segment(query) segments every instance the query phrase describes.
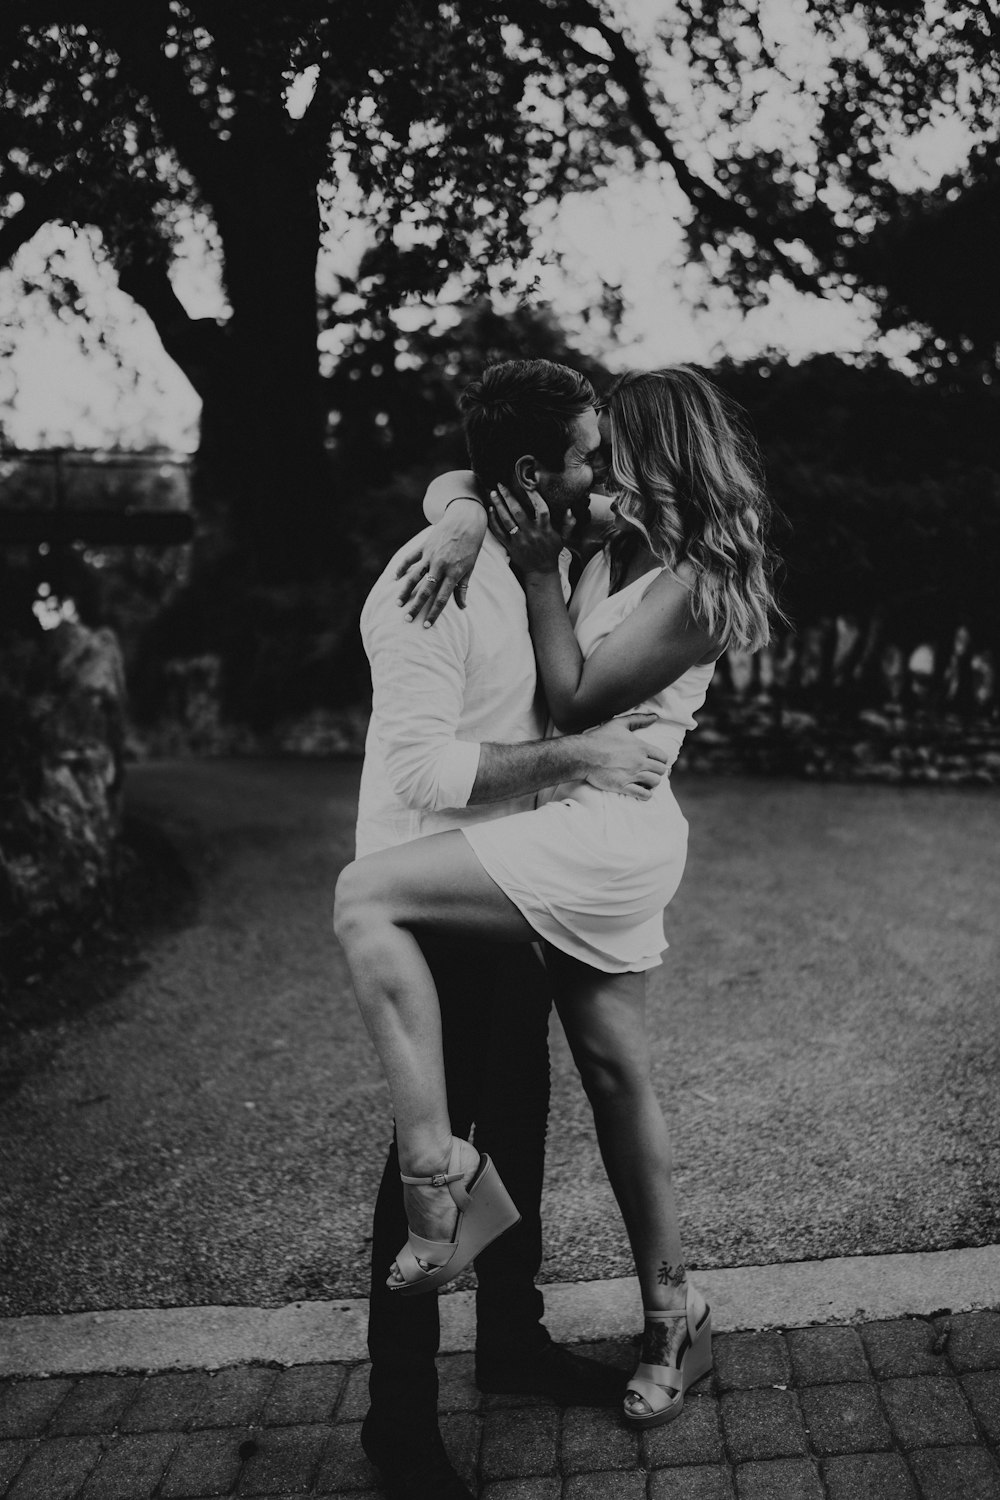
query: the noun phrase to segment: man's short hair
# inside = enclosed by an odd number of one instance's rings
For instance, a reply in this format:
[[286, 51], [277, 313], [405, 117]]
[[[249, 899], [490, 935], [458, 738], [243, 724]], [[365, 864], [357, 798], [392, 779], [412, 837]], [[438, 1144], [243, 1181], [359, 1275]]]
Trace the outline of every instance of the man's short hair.
[[597, 398], [587, 378], [556, 362], [541, 360], [509, 360], [487, 367], [481, 378], [467, 386], [460, 400], [470, 465], [488, 487], [500, 482], [511, 485], [516, 459], [531, 453], [544, 468], [555, 471], [563, 470], [573, 420], [595, 405]]

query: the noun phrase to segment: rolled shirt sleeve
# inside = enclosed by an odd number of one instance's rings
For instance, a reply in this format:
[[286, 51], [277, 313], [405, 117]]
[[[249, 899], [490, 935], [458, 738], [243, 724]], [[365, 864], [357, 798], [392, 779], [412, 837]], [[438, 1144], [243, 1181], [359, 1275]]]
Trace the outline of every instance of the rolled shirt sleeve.
[[372, 669], [373, 693], [372, 726], [380, 746], [385, 773], [395, 795], [409, 808], [430, 811], [467, 807], [480, 763], [480, 743], [455, 738], [465, 695], [469, 631], [462, 611], [447, 609], [431, 631], [409, 623], [394, 602], [384, 601], [362, 620], [362, 630]]

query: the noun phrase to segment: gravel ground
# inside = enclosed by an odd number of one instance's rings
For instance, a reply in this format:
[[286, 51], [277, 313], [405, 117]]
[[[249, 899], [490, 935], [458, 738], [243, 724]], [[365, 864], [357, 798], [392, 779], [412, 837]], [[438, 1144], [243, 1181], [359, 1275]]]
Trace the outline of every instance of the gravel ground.
[[[350, 856], [358, 767], [336, 763], [216, 761], [133, 766], [129, 794], [134, 814], [169, 837], [191, 875], [197, 895], [180, 928], [150, 938], [142, 964], [122, 967], [109, 982], [83, 969], [77, 1012], [41, 1004], [8, 1046], [12, 1090], [0, 1107], [3, 1158], [0, 1312], [7, 1315], [97, 1308], [242, 1303], [364, 1295], [369, 1210], [389, 1129], [387, 1095], [346, 983], [329, 920], [335, 871]], [[678, 1179], [691, 1264], [720, 1266], [984, 1244], [1000, 1239], [1000, 1146], [994, 1118], [1000, 1041], [996, 880], [1000, 798], [988, 789], [889, 788], [683, 776], [675, 786], [692, 828], [688, 875], [667, 917], [671, 949], [651, 985], [653, 1067], [676, 1135]], [[546, 1196], [546, 1280], [584, 1280], [629, 1273], [629, 1260], [565, 1042], [553, 1027], [554, 1089]]]

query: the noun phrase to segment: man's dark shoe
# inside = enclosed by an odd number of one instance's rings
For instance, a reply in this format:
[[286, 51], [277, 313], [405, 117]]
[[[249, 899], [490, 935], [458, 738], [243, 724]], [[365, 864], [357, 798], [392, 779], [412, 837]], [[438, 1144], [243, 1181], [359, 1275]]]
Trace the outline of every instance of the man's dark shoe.
[[563, 1406], [612, 1406], [622, 1402], [628, 1373], [572, 1352], [553, 1342], [534, 1352], [518, 1358], [506, 1357], [500, 1359], [476, 1353], [475, 1381], [481, 1391], [491, 1394], [528, 1394], [544, 1396]]
[[370, 1412], [361, 1426], [361, 1444], [368, 1459], [378, 1472], [380, 1483], [388, 1500], [475, 1500], [449, 1460], [436, 1425], [417, 1438], [399, 1429], [386, 1432], [375, 1427]]

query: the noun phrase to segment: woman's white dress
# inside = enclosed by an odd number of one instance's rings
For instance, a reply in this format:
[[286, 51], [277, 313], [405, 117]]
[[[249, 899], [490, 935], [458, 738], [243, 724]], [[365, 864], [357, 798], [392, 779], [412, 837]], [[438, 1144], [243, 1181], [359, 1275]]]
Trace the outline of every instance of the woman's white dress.
[[[592, 967], [607, 972], [643, 971], [659, 965], [664, 947], [663, 912], [679, 886], [686, 858], [688, 825], [677, 804], [667, 774], [647, 801], [602, 791], [584, 782], [566, 783], [540, 795], [538, 808], [461, 829], [485, 870], [543, 939]], [[570, 616], [585, 659], [637, 606], [662, 569], [654, 569], [611, 595], [609, 561], [602, 551], [587, 564], [570, 605]], [[704, 701], [715, 663], [693, 666], [662, 691], [629, 711], [656, 713], [656, 722], [636, 732], [662, 747], [672, 766], [687, 730], [695, 727], [694, 714]]]

